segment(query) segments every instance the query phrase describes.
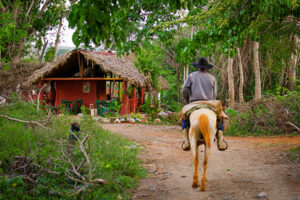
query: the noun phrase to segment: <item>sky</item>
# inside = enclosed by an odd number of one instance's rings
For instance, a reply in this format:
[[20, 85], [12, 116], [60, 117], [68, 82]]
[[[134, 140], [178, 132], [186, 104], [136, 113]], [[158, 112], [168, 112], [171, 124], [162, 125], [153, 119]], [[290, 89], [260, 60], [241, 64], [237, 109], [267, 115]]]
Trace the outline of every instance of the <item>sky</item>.
[[[75, 49], [75, 46], [72, 40], [72, 36], [75, 30], [68, 27], [68, 22], [66, 18], [63, 21], [63, 26], [61, 30], [61, 32], [59, 46], [70, 47], [74, 47]], [[49, 46], [50, 46], [54, 45], [56, 37], [58, 27], [49, 32], [49, 35], [48, 33], [47, 38], [49, 42]]]
[[76, 29], [70, 29], [68, 26], [68, 22], [65, 18], [64, 20], [63, 25], [63, 30], [61, 32], [62, 36], [60, 40], [59, 46], [62, 46], [75, 47], [75, 46], [72, 40], [72, 36], [75, 30]]

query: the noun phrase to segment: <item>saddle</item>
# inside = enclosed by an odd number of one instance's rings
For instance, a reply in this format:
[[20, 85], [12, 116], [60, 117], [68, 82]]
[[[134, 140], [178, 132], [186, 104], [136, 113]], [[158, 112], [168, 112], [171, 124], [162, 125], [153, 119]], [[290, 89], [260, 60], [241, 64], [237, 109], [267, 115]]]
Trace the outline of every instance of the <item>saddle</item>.
[[222, 103], [220, 100], [211, 100], [209, 101], [196, 101], [188, 104], [183, 107], [182, 110], [183, 118], [186, 120], [188, 120], [191, 114], [192, 113], [196, 110], [203, 108], [206, 108], [211, 110], [216, 113], [217, 117], [217, 121], [219, 122], [223, 121], [224, 127], [224, 129], [226, 129], [228, 125], [229, 119], [229, 117], [225, 114], [223, 110]]

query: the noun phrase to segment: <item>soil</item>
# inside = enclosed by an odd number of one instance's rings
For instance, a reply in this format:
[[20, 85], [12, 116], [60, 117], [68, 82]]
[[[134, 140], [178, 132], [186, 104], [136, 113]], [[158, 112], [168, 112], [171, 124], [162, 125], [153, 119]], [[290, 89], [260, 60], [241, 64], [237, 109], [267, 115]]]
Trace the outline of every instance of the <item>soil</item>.
[[[181, 148], [181, 144], [183, 140], [179, 126], [157, 126], [138, 124], [105, 124], [105, 128], [122, 135], [129, 139], [134, 141], [143, 147], [140, 157], [143, 161], [145, 167], [149, 173], [148, 177], [141, 180], [138, 188], [133, 193], [133, 199], [150, 200], [195, 200], [209, 199], [232, 200], [258, 199], [258, 194], [263, 192], [267, 195], [259, 199], [281, 200], [300, 200], [300, 163], [295, 163], [288, 159], [288, 149], [300, 145], [300, 136], [288, 137], [270, 137], [266, 138], [250, 137], [224, 137], [229, 145], [229, 149], [222, 152], [217, 150], [216, 144], [213, 145], [212, 152], [208, 163], [206, 191], [202, 192], [199, 188], [192, 189], [193, 163], [191, 151], [184, 152]], [[200, 148], [200, 163], [203, 159], [203, 145]], [[199, 174], [201, 179], [202, 173], [202, 165], [200, 164]]]

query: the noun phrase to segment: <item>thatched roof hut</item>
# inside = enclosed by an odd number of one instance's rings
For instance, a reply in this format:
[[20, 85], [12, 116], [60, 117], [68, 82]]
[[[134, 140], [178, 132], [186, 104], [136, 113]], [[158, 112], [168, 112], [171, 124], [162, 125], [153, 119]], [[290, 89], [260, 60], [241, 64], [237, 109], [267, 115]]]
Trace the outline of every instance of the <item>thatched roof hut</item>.
[[107, 52], [94, 52], [82, 50], [74, 50], [56, 58], [53, 62], [49, 63], [42, 68], [36, 71], [30, 76], [28, 78], [24, 84], [28, 86], [36, 83], [44, 78], [59, 77], [64, 77], [68, 74], [74, 74], [74, 72], [78, 72], [80, 67], [80, 60], [87, 63], [81, 63], [85, 68], [90, 65], [94, 65], [99, 66], [104, 73], [110, 73], [117, 77], [121, 78], [130, 83], [136, 85], [140, 87], [146, 87], [146, 79], [134, 66], [133, 62], [129, 60], [124, 57], [118, 57], [115, 53]]
[[7, 96], [7, 97], [11, 95], [11, 93], [16, 92], [20, 89], [20, 90], [23, 88], [19, 88], [24, 82], [34, 71], [42, 68], [47, 63], [23, 63], [13, 64], [15, 65], [8, 63], [0, 63], [0, 94]]

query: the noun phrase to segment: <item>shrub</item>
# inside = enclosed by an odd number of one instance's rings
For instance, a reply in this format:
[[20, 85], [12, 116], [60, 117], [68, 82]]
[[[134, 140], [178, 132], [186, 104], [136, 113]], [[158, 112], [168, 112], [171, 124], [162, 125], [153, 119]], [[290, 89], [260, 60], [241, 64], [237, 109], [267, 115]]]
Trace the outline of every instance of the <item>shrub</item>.
[[144, 112], [149, 115], [152, 121], [158, 116], [158, 114], [160, 111], [161, 110], [159, 104], [159, 102], [154, 96], [152, 100], [149, 95], [145, 100], [143, 105], [141, 107], [143, 112]]
[[295, 92], [281, 97], [274, 97], [257, 101], [252, 102], [237, 106], [237, 110], [226, 110], [230, 117], [230, 125], [226, 132], [230, 135], [266, 135], [287, 134], [291, 134], [296, 130], [294, 126], [300, 127], [300, 102], [296, 99], [300, 99], [299, 93]]

